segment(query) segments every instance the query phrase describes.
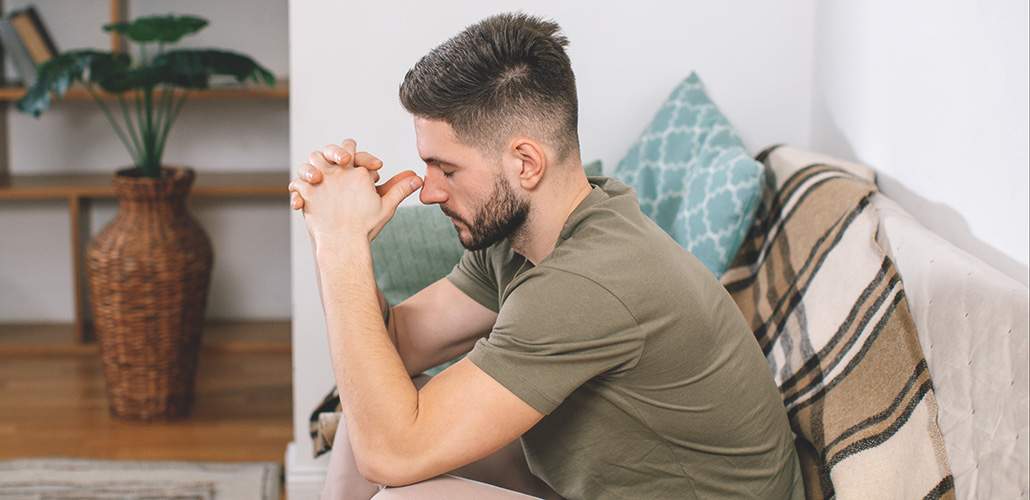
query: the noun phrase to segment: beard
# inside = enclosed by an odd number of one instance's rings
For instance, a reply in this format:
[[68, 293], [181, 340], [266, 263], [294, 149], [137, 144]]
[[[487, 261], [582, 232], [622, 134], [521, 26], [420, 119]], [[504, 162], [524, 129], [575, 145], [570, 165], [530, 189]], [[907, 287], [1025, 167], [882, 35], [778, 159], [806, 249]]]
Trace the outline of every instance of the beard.
[[503, 176], [498, 174], [496, 180], [493, 191], [474, 214], [473, 223], [469, 223], [465, 220], [441, 206], [442, 212], [453, 219], [462, 223], [468, 230], [469, 235], [466, 239], [460, 230], [456, 227], [461, 244], [466, 249], [472, 251], [484, 249], [505, 238], [509, 237], [522, 228], [528, 217], [530, 207], [528, 201], [519, 198]]

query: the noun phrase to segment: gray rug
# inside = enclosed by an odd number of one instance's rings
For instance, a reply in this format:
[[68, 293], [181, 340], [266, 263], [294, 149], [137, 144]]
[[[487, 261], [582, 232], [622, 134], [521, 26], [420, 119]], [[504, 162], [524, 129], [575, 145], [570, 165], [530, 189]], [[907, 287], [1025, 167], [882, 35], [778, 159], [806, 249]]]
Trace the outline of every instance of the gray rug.
[[281, 469], [277, 463], [267, 462], [226, 463], [218, 462], [132, 461], [113, 461], [70, 459], [22, 459], [0, 461], [0, 499], [7, 500], [274, 500], [280, 499]]

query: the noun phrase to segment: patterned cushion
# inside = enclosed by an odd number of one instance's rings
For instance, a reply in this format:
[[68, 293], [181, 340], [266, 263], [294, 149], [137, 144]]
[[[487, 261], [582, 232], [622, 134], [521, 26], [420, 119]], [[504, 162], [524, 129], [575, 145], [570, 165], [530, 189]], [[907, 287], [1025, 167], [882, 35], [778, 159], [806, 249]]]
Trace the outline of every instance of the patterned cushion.
[[760, 198], [764, 172], [760, 164], [751, 158], [734, 129], [706, 94], [702, 82], [694, 72], [673, 91], [647, 128], [616, 168], [615, 175], [635, 189], [642, 210], [682, 246], [691, 252], [718, 277], [725, 271], [736, 252], [751, 222]]

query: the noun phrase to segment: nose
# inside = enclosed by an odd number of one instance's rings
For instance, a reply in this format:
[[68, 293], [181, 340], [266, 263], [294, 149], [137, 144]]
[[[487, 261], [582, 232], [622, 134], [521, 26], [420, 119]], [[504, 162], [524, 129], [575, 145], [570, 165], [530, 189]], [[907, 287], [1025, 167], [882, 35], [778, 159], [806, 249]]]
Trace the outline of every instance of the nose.
[[442, 173], [439, 169], [429, 166], [426, 170], [422, 188], [420, 192], [420, 201], [424, 204], [440, 204], [446, 202], [449, 196], [445, 189], [445, 180]]

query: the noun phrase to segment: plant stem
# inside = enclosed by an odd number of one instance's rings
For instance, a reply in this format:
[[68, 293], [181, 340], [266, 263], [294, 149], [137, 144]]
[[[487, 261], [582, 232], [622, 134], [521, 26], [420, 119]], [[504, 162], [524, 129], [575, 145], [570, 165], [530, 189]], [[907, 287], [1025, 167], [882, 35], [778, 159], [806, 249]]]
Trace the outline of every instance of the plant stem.
[[169, 105], [170, 94], [174, 89], [166, 85], [157, 102], [154, 124], [155, 144], [154, 142], [155, 153], [155, 157], [162, 158], [163, 154], [163, 150], [160, 139], [162, 130], [164, 129], [164, 124], [167, 120], [169, 113], [168, 109]]
[[107, 106], [103, 102], [94, 90], [92, 85], [86, 85], [87, 90], [101, 109], [120, 140], [130, 153], [130, 155], [134, 155], [134, 151], [132, 145], [127, 139], [122, 129], [114, 118]]
[[[136, 122], [138, 125], [141, 141], [141, 145], [145, 145], [144, 141], [145, 127], [145, 122], [143, 110], [142, 92], [138, 91], [134, 93], [134, 97], [136, 116]], [[140, 155], [141, 153], [141, 159], [145, 159], [144, 157], [145, 153], [141, 147]]]
[[[160, 132], [163, 128], [163, 123], [168, 117], [171, 99], [174, 91], [174, 87], [165, 85], [162, 91], [157, 108], [155, 123], [155, 129]], [[158, 137], [160, 134], [158, 131]]]
[[141, 146], [136, 129], [131, 119], [128, 108], [122, 93], [117, 94], [119, 104], [131, 139], [134, 146], [134, 150], [129, 150], [133, 157], [134, 164], [139, 165], [140, 163], [140, 152]]
[[148, 87], [143, 89], [143, 94], [145, 109], [145, 114], [146, 124], [143, 137], [145, 153], [147, 159], [145, 169], [148, 176], [156, 178], [160, 176], [159, 164], [159, 159], [155, 157], [155, 131], [153, 119], [153, 87]]
[[167, 138], [170, 133], [171, 128], [187, 99], [188, 92], [184, 89], [182, 92], [181, 97], [175, 105], [174, 110], [170, 110], [170, 115], [168, 115], [158, 139], [158, 146], [159, 156], [162, 154], [167, 141]]

